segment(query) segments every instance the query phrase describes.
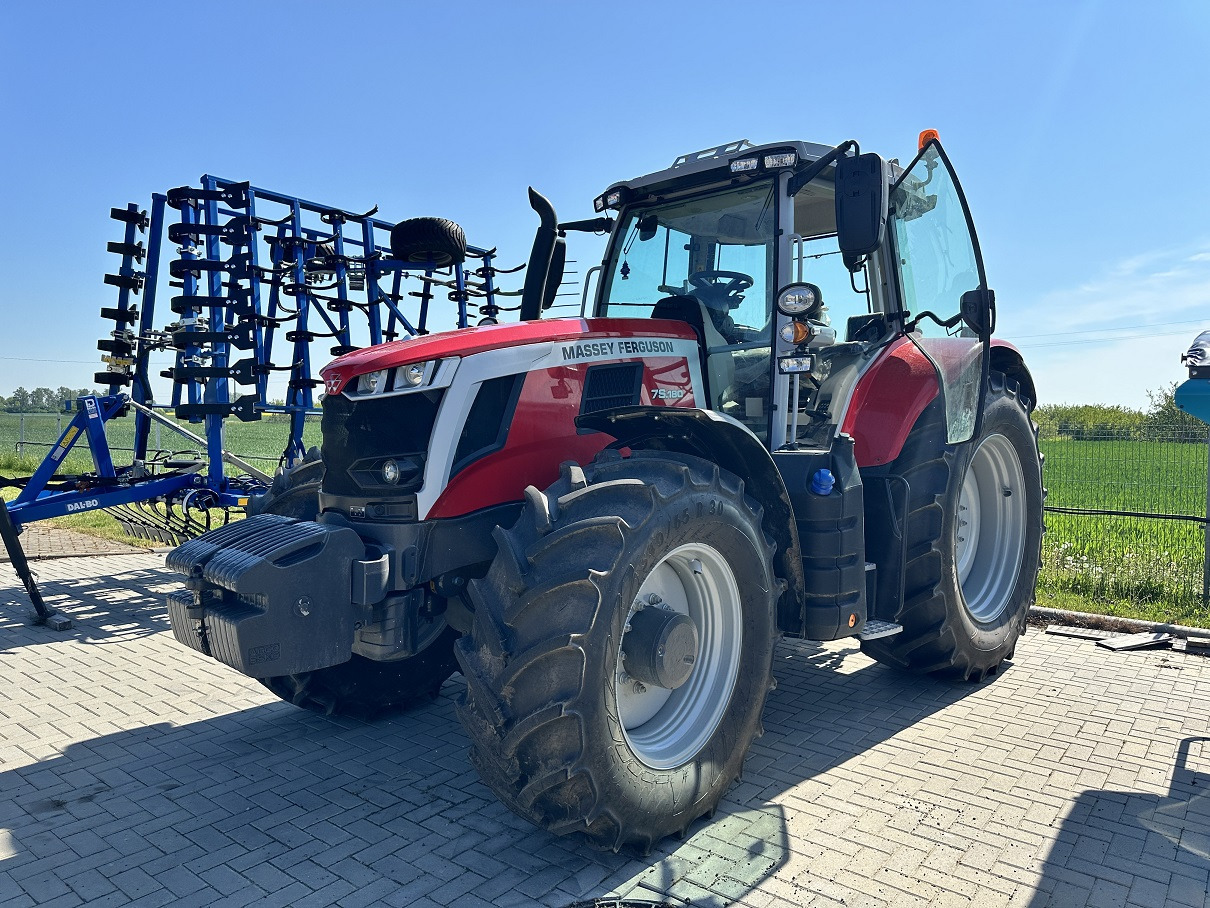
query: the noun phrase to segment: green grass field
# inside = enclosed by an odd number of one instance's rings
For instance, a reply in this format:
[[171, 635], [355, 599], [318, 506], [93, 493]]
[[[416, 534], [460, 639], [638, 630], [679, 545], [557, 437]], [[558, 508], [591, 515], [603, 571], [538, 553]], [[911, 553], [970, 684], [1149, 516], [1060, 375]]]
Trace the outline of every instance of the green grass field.
[[[1038, 603], [1053, 607], [1210, 627], [1210, 615], [1202, 605], [1204, 532], [1197, 522], [1114, 516], [1094, 516], [1047, 513]], [[1133, 441], [1082, 441], [1050, 439], [1042, 441], [1049, 506], [1203, 516], [1206, 509], [1207, 444]], [[58, 437], [55, 414], [25, 414], [25, 456], [17, 456], [14, 449], [21, 435], [19, 415], [0, 412], [0, 473], [11, 476], [32, 474], [47, 449], [32, 443], [52, 444]], [[235, 454], [260, 458], [251, 463], [272, 474], [285, 443], [287, 422], [279, 416], [252, 423], [229, 422], [225, 447]], [[116, 522], [101, 512], [59, 518], [60, 523], [86, 531], [124, 539]], [[131, 447], [134, 419], [119, 419], [110, 423], [110, 444], [116, 448]], [[160, 430], [160, 446], [172, 452], [196, 447], [165, 428]], [[65, 470], [76, 473], [93, 468], [83, 446], [67, 459]], [[305, 437], [308, 447], [319, 442], [318, 418], [309, 421]], [[201, 434], [201, 426], [190, 426], [195, 433]]]
[[[1207, 626], [1210, 616], [1201, 603], [1205, 537], [1201, 524], [1193, 521], [1104, 515], [1097, 516], [1047, 513], [1039, 597], [1061, 603], [1054, 607], [1070, 608], [1070, 597], [1093, 603], [1082, 610]], [[1206, 512], [1207, 447], [1205, 442], [1081, 441], [1057, 439], [1042, 441], [1049, 506], [1183, 516], [1203, 516]]]

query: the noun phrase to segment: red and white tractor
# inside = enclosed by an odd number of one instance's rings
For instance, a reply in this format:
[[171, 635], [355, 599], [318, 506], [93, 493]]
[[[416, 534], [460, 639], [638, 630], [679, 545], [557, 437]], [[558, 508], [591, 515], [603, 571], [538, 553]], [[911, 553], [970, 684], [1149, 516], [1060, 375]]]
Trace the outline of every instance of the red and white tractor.
[[[979, 681], [1011, 657], [1032, 600], [1039, 561], [1043, 496], [1031, 377], [1017, 349], [992, 338], [996, 310], [964, 195], [935, 133], [924, 133], [917, 158], [904, 169], [848, 142], [834, 148], [799, 141], [757, 146], [742, 142], [683, 156], [668, 169], [613, 185], [594, 202], [599, 218], [560, 225], [546, 200], [530, 192], [542, 220], [527, 273], [521, 319], [360, 349], [326, 366], [322, 449], [280, 477], [247, 517], [178, 547], [167, 560], [189, 580], [168, 602], [176, 639], [243, 672], [294, 704], [323, 711], [372, 714], [433, 693], [457, 670], [467, 683], [458, 708], [481, 777], [513, 811], [556, 833], [579, 831], [603, 847], [648, 846], [714, 810], [760, 731], [775, 645], [781, 634], [817, 640], [857, 637], [867, 655], [894, 667]], [[562, 277], [567, 230], [605, 230], [610, 238], [587, 318], [541, 319]]]

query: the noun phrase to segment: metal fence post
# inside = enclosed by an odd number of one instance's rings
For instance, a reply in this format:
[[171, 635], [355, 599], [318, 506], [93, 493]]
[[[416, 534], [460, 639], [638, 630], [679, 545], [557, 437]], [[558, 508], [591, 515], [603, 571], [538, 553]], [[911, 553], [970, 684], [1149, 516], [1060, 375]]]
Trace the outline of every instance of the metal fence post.
[[1203, 611], [1210, 612], [1210, 430], [1207, 432], [1207, 480], [1206, 503], [1206, 521], [1203, 525], [1203, 540], [1204, 544], [1203, 561]]
[[25, 416], [22, 412], [19, 417], [19, 438], [17, 446], [17, 454], [24, 454], [25, 436]]

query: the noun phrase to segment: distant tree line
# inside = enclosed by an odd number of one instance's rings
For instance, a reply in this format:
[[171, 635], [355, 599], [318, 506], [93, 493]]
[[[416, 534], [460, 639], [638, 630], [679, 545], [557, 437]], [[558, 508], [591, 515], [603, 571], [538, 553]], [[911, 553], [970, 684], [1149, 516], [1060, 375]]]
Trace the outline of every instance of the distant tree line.
[[19, 386], [9, 397], [0, 397], [0, 410], [13, 413], [60, 412], [64, 409], [63, 401], [74, 401], [78, 396], [96, 393], [88, 389], [71, 389], [64, 386], [54, 390], [42, 386], [31, 391]]
[[[1149, 404], [1146, 410], [1137, 410], [1115, 405], [1097, 405], [1042, 404], [1033, 414], [1043, 438], [1081, 440], [1180, 440], [1188, 436], [1188, 440], [1205, 441], [1207, 426], [1178, 408], [1174, 398], [1176, 383], [1154, 391], [1148, 391]], [[30, 391], [20, 387], [7, 397], [0, 397], [0, 410], [12, 413], [61, 412], [65, 400], [74, 401], [78, 396], [95, 393], [89, 389], [51, 388], [40, 387]], [[274, 400], [275, 405], [284, 401]]]
[[1192, 441], [1206, 443], [1207, 425], [1178, 408], [1175, 401], [1176, 383], [1148, 393], [1149, 405], [1144, 411], [1119, 406], [1095, 405], [1042, 404], [1033, 414], [1042, 438], [1080, 440], [1125, 440]]

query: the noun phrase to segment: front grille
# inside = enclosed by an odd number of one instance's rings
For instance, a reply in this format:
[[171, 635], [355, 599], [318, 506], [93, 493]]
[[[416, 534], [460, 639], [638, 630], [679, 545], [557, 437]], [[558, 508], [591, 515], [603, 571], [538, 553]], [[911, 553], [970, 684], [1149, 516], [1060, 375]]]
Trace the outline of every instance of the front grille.
[[[423, 482], [423, 471], [433, 427], [444, 391], [436, 390], [353, 401], [343, 395], [330, 395], [324, 398], [322, 422], [322, 452], [325, 469], [322, 491], [336, 495], [373, 495], [409, 494], [418, 490]], [[389, 459], [395, 460], [401, 471], [399, 483], [387, 485], [377, 480], [381, 464]]]
[[588, 414], [615, 407], [637, 405], [641, 402], [640, 393], [643, 371], [643, 362], [630, 362], [632, 363], [594, 365], [589, 367], [586, 374], [580, 414]]

